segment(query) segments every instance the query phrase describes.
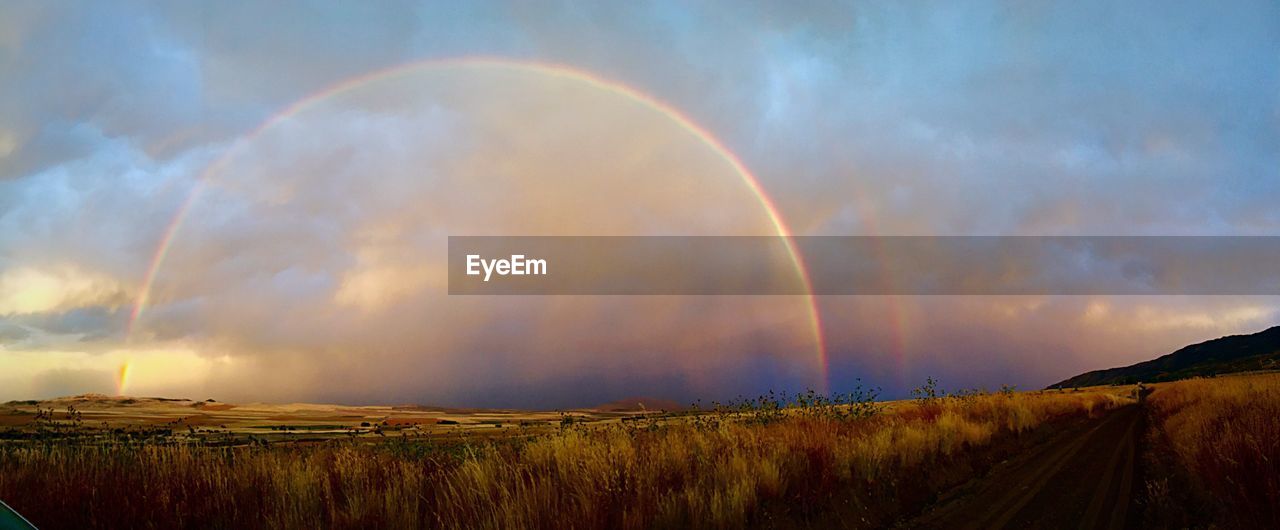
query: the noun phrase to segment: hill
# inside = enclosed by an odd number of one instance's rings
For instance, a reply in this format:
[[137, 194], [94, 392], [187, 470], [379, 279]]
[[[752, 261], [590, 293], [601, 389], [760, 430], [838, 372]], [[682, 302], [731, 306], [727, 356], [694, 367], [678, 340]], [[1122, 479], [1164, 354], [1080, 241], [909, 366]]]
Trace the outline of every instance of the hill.
[[686, 410], [688, 407], [677, 402], [670, 400], [656, 398], [636, 397], [634, 398], [622, 399], [592, 407], [592, 410], [604, 412], [641, 412], [648, 411], [652, 412], [663, 411], [672, 412]]
[[1280, 325], [1255, 334], [1227, 336], [1188, 346], [1158, 358], [1124, 367], [1092, 371], [1065, 380], [1049, 387], [1054, 388], [1169, 381], [1199, 376], [1209, 376], [1227, 373], [1280, 368]]

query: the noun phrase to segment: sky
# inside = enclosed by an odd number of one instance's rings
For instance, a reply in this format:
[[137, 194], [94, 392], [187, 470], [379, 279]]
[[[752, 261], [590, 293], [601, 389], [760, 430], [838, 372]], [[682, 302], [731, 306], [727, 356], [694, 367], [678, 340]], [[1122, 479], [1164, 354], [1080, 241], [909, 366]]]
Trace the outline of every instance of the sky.
[[1133, 296], [448, 297], [443, 266], [447, 235], [776, 235], [779, 223], [800, 235], [1280, 235], [1280, 7], [1272, 2], [820, 2], [799, 4], [760, 2], [374, 2], [17, 2], [0, 8], [0, 399], [30, 399], [91, 392], [269, 402], [417, 403], [538, 408], [581, 406], [634, 396], [711, 400], [778, 390], [875, 388], [894, 398], [934, 376], [946, 388], [1042, 387], [1086, 370], [1129, 364], [1221, 335], [1259, 331], [1280, 322], [1280, 298], [1263, 296]]

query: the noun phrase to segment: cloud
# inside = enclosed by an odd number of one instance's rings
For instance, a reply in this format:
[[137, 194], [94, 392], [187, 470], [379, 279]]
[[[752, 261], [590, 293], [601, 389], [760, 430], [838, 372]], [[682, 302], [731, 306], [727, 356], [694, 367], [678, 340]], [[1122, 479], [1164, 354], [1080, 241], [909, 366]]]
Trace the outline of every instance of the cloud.
[[4, 138], [15, 147], [0, 159], [0, 178], [16, 178], [90, 154], [103, 139], [127, 138], [145, 145], [155, 143], [202, 118], [199, 66], [194, 57], [173, 46], [169, 29], [139, 6], [124, 4], [109, 9], [90, 3], [41, 6], [15, 5], [6, 7], [6, 14], [24, 22], [3, 28], [7, 49], [0, 64], [0, 89], [11, 96], [0, 109], [5, 127]]
[[14, 342], [20, 341], [30, 336], [30, 331], [20, 326], [6, 323], [0, 323], [0, 344], [7, 345]]
[[64, 312], [71, 309], [98, 306], [120, 306], [131, 298], [123, 286], [113, 279], [104, 275], [85, 272], [71, 264], [40, 269], [22, 268], [0, 272], [0, 316], [50, 312]]
[[[0, 14], [0, 329], [11, 361], [18, 346], [62, 359], [104, 358], [120, 347], [126, 314], [167, 227], [208, 164], [233, 148], [239, 152], [200, 195], [160, 274], [131, 348], [182, 346], [201, 358], [235, 357], [237, 369], [210, 368], [207, 390], [249, 398], [285, 373], [288, 384], [271, 385], [270, 398], [557, 405], [657, 388], [691, 397], [812, 384], [814, 363], [804, 299], [487, 299], [444, 297], [435, 272], [447, 234], [769, 233], [768, 219], [723, 160], [669, 121], [628, 100], [553, 80], [488, 72], [417, 75], [332, 98], [236, 148], [237, 139], [291, 103], [350, 77], [421, 58], [493, 55], [572, 65], [639, 88], [671, 104], [721, 138], [754, 171], [791, 225], [806, 234], [1044, 235], [1275, 234], [1278, 229], [1280, 69], [1272, 52], [1280, 42], [1280, 14], [1270, 2], [1241, 2], [1232, 9], [1163, 3], [979, 4], [945, 7], [853, 2], [797, 7], [758, 2], [727, 9], [680, 3], [269, 5], [223, 2], [201, 6], [136, 3], [5, 4]], [[958, 384], [1047, 383], [1081, 370], [1143, 359], [1188, 342], [1263, 327], [1279, 305], [1273, 298], [832, 298], [821, 299], [837, 387], [859, 376], [898, 391], [930, 374]], [[68, 372], [53, 379], [97, 384]]]

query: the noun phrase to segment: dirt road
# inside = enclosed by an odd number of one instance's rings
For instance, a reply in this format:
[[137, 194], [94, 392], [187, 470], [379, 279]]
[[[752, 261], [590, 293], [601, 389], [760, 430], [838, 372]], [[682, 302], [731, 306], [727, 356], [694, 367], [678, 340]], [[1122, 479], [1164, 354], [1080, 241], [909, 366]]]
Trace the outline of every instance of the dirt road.
[[1042, 528], [1117, 529], [1137, 526], [1137, 514], [1133, 504], [1134, 493], [1139, 482], [1136, 478], [1136, 442], [1141, 433], [1140, 425], [1141, 415], [1139, 406], [1131, 405], [1107, 413], [1100, 418], [1071, 424], [1045, 443], [996, 466], [988, 473], [941, 496], [939, 501], [917, 518], [904, 524], [908, 528], [989, 529], [1010, 528]]

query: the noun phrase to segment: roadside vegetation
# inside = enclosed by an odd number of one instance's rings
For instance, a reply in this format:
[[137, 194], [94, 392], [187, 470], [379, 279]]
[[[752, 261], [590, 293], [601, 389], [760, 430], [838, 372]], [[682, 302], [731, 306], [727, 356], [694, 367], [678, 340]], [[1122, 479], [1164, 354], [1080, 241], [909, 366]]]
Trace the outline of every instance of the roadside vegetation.
[[1193, 379], [1158, 385], [1146, 401], [1149, 413], [1148, 446], [1145, 463], [1148, 467], [1148, 495], [1147, 525], [1156, 528], [1218, 527], [1235, 528], [1280, 528], [1280, 373]]
[[645, 416], [617, 422], [583, 422], [568, 414], [552, 432], [518, 432], [503, 436], [390, 436], [381, 440], [341, 439], [301, 444], [254, 441], [214, 446], [156, 433], [140, 436], [96, 432], [80, 423], [74, 411], [42, 413], [30, 430], [41, 434], [0, 442], [0, 497], [42, 528], [210, 528], [424, 527], [473, 528], [829, 527], [878, 528], [918, 511], [941, 491], [963, 482], [990, 465], [998, 449], [1051, 422], [1094, 416], [1132, 400], [1127, 389], [1107, 388], [1079, 391], [1016, 392], [1012, 389], [943, 393], [931, 379], [910, 401], [876, 402], [874, 392], [860, 391], [828, 398], [811, 392], [797, 396], [769, 395], [688, 412]]

